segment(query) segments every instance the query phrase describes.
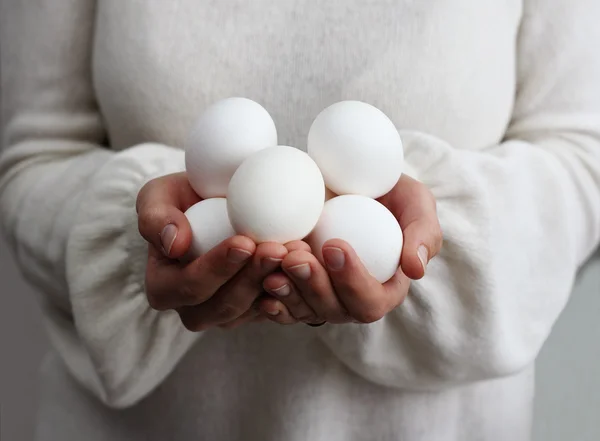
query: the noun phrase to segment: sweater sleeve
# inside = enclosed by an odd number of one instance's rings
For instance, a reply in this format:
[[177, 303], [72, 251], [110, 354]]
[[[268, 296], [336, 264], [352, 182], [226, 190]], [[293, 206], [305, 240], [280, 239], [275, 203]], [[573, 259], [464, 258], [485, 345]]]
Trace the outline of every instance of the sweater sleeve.
[[424, 279], [414, 282], [405, 303], [378, 322], [368, 325], [325, 326], [316, 331], [333, 353], [352, 370], [368, 380], [384, 386], [420, 390], [434, 390], [458, 384], [510, 375], [518, 372], [533, 362], [568, 300], [578, 267], [590, 256], [600, 239], [600, 25], [600, 3], [596, 0], [526, 0], [518, 42], [518, 88], [512, 119], [503, 142], [480, 151], [462, 150], [428, 134], [408, 131], [403, 133], [407, 161], [419, 179], [431, 189], [438, 201], [438, 213], [444, 235], [443, 251], [431, 261]]
[[149, 393], [173, 368], [197, 337], [185, 330], [174, 313], [158, 313], [149, 308], [144, 296], [144, 280], [147, 246], [137, 232], [135, 201], [139, 188], [151, 178], [184, 169], [183, 154], [180, 150], [158, 144], [139, 144], [116, 154], [104, 148], [105, 132], [94, 97], [90, 67], [95, 2], [91, 0], [2, 0], [0, 8], [0, 66], [1, 70], [3, 151], [0, 157], [0, 221], [8, 242], [25, 277], [39, 289], [51, 340], [73, 376], [109, 406], [120, 407], [130, 405]]

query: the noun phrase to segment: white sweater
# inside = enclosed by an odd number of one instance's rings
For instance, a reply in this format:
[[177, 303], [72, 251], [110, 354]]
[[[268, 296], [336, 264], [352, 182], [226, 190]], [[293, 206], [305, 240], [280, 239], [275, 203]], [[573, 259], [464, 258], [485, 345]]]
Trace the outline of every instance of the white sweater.
[[[379, 0], [154, 0], [2, 0], [0, 14], [3, 129], [4, 151], [0, 160], [1, 223], [24, 275], [39, 288], [54, 352], [44, 365], [38, 441], [154, 440], [293, 441], [298, 440], [515, 441], [528, 440], [533, 390], [532, 363], [568, 299], [576, 271], [600, 241], [600, 0], [443, 0], [421, 1]], [[174, 312], [151, 311], [144, 296], [145, 242], [138, 236], [134, 203], [138, 189], [150, 178], [183, 168], [181, 147], [194, 119], [206, 105], [227, 96], [245, 96], [261, 102], [274, 116], [282, 143], [304, 148], [309, 124], [321, 109], [344, 98], [366, 101], [384, 110], [402, 131], [408, 164], [436, 196], [445, 240], [442, 254], [431, 262], [425, 279], [414, 283], [405, 304], [371, 325], [283, 326], [272, 324], [249, 325], [234, 331], [212, 330], [197, 334], [187, 333]]]

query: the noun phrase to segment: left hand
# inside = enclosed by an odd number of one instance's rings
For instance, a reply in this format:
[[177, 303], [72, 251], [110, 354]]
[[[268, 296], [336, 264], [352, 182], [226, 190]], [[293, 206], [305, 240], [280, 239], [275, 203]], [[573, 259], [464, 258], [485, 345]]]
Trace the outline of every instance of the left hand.
[[397, 218], [403, 231], [404, 243], [399, 269], [388, 282], [381, 284], [369, 274], [350, 245], [342, 240], [334, 239], [324, 243], [323, 252], [327, 268], [320, 264], [307, 245], [301, 242], [286, 244], [289, 253], [282, 262], [283, 273], [273, 273], [265, 279], [263, 286], [271, 296], [261, 300], [259, 308], [271, 320], [281, 324], [291, 324], [299, 322], [316, 323], [326, 322], [335, 324], [352, 322], [371, 323], [379, 320], [402, 303], [408, 293], [411, 279], [416, 280], [424, 276], [427, 264], [440, 250], [442, 243], [442, 234], [437, 215], [435, 199], [426, 186], [406, 175], [402, 175], [395, 187], [387, 194], [379, 199]]

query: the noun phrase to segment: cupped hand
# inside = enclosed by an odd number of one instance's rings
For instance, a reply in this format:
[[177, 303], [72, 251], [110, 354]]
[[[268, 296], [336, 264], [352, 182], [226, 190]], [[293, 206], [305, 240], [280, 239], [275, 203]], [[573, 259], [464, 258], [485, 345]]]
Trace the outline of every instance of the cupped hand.
[[162, 311], [171, 309], [177, 311], [185, 327], [192, 331], [201, 331], [214, 326], [233, 327], [259, 318], [259, 311], [252, 306], [261, 293], [263, 279], [279, 268], [288, 251], [284, 245], [273, 243], [265, 243], [258, 246], [248, 237], [237, 236], [227, 239], [207, 253], [190, 261], [182, 262], [191, 245], [192, 235], [191, 227], [184, 213], [188, 208], [201, 200], [190, 187], [184, 172], [153, 179], [138, 192], [137, 205], [139, 232], [149, 242], [146, 276], [146, 293], [149, 304], [154, 309]]
[[274, 273], [265, 279], [263, 286], [273, 297], [261, 300], [260, 309], [272, 320], [281, 324], [330, 322], [334, 324], [351, 322], [368, 323], [377, 321], [402, 303], [408, 293], [411, 279], [415, 280], [424, 277], [427, 264], [439, 251], [442, 245], [442, 233], [438, 219], [435, 199], [425, 185], [404, 174], [392, 191], [379, 199], [397, 218], [403, 231], [404, 241], [400, 265], [395, 275], [383, 285], [370, 275], [350, 245], [342, 240], [336, 239], [326, 242], [323, 247], [324, 267], [305, 245], [294, 244], [282, 263], [283, 273]]

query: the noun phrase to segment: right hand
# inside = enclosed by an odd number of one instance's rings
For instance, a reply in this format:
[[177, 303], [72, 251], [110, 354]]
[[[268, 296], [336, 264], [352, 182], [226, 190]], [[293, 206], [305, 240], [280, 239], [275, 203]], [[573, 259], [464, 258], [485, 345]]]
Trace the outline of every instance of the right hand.
[[216, 326], [231, 328], [249, 321], [261, 320], [260, 313], [253, 305], [262, 292], [262, 284], [265, 277], [277, 270], [288, 251], [284, 245], [273, 243], [255, 244], [250, 238], [242, 236], [231, 237], [205, 254], [187, 263], [181, 262], [190, 248], [192, 237], [191, 227], [184, 213], [188, 208], [201, 200], [195, 193], [189, 184], [185, 173], [178, 173], [150, 180], [139, 192], [136, 205], [140, 233], [149, 243], [146, 277], [146, 293], [149, 304], [154, 309], [161, 311], [173, 309], [178, 312], [183, 324], [188, 330], [197, 332]]

